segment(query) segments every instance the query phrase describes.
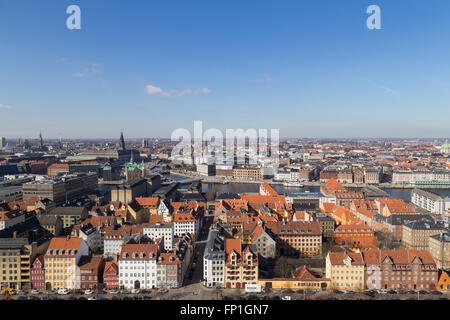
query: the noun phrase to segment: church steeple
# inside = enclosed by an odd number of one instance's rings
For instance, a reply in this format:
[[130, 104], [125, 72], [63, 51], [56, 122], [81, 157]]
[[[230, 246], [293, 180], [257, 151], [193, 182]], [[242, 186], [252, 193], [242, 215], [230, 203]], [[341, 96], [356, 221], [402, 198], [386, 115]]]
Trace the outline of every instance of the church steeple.
[[120, 149], [125, 150], [126, 150], [125, 145], [125, 143], [123, 135], [123, 130], [121, 130], [120, 141]]
[[43, 140], [41, 132], [40, 132], [38, 140], [38, 144], [39, 150], [43, 150]]

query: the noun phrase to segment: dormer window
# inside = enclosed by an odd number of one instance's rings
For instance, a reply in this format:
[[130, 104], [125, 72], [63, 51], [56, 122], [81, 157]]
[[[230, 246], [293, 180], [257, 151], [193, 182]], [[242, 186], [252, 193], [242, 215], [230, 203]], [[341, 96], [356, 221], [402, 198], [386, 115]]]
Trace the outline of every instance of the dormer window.
[[144, 253], [142, 252], [141, 251], [140, 256], [141, 259], [144, 258]]

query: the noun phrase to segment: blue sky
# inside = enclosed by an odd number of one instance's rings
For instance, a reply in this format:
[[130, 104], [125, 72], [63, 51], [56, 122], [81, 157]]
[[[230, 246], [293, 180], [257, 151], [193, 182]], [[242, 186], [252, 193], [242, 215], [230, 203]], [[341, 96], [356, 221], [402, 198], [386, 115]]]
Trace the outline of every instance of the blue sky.
[[[450, 2], [445, 0], [383, 1], [344, 0], [276, 1], [233, 0], [153, 1], [0, 0], [0, 137], [36, 137], [41, 130], [44, 137], [57, 138], [118, 137], [122, 127], [126, 137], [169, 137], [175, 128], [188, 128], [192, 133], [194, 120], [202, 120], [204, 128], [279, 128], [281, 137], [450, 137]], [[66, 25], [66, 8], [73, 3], [81, 7], [81, 30], [67, 30]], [[380, 5], [382, 30], [368, 30], [366, 26], [366, 8], [372, 4]]]

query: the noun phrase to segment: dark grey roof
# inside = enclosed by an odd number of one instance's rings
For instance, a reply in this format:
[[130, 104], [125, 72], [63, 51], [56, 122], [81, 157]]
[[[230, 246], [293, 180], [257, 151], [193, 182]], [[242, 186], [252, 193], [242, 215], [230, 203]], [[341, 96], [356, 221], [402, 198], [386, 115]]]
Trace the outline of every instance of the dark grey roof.
[[233, 199], [241, 199], [241, 197], [236, 193], [220, 193], [216, 198], [216, 200], [220, 200]]
[[57, 207], [49, 210], [47, 212], [48, 215], [82, 215], [85, 210], [87, 213], [87, 209], [84, 207]]
[[0, 241], [0, 249], [19, 249], [28, 244], [28, 240], [25, 238], [1, 238]]
[[56, 224], [58, 220], [58, 216], [54, 215], [50, 215], [40, 214], [42, 215], [37, 215], [37, 217], [41, 225], [54, 225]]
[[441, 234], [437, 234], [430, 237], [433, 238], [441, 242], [450, 242], [450, 234], [448, 233], [439, 233]]

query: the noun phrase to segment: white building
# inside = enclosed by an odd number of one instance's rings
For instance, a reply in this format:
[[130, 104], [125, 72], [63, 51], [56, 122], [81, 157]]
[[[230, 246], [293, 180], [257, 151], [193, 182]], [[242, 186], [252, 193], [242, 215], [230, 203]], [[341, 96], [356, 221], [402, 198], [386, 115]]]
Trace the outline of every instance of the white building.
[[130, 239], [131, 235], [130, 231], [124, 230], [113, 230], [105, 232], [103, 239], [104, 254], [102, 255], [105, 257], [112, 257], [114, 258], [118, 256], [121, 250], [123, 244], [127, 242]]
[[90, 224], [82, 226], [79, 228], [74, 228], [72, 232], [72, 236], [79, 237], [83, 239], [86, 243], [91, 251], [94, 252], [98, 252], [102, 247], [102, 241], [100, 232], [94, 227]]
[[157, 261], [158, 247], [156, 244], [124, 244], [119, 256], [119, 286], [128, 289], [138, 288], [143, 289], [153, 289], [157, 287], [156, 278], [157, 267], [156, 263]]
[[203, 278], [205, 282], [205, 286], [210, 287], [225, 287], [225, 262], [226, 256], [224, 248], [224, 238], [217, 229], [214, 229], [209, 233], [203, 257]]
[[174, 236], [181, 236], [186, 233], [194, 234], [195, 239], [199, 232], [199, 220], [194, 217], [192, 213], [192, 209], [187, 211], [179, 211], [174, 214], [173, 222], [174, 230]]
[[157, 211], [157, 215], [159, 215], [163, 216], [163, 221], [165, 222], [169, 222], [170, 218], [170, 212], [169, 207], [166, 203], [165, 201], [161, 201], [158, 207]]
[[450, 209], [450, 197], [443, 197], [435, 193], [418, 189], [413, 189], [411, 196], [411, 200], [413, 204], [430, 212], [435, 214], [442, 215], [448, 210]]
[[164, 243], [164, 248], [167, 252], [173, 249], [174, 228], [173, 224], [162, 224], [158, 222], [154, 224], [149, 224], [145, 225], [143, 230], [144, 234], [152, 240], [156, 242], [156, 239], [163, 239]]

